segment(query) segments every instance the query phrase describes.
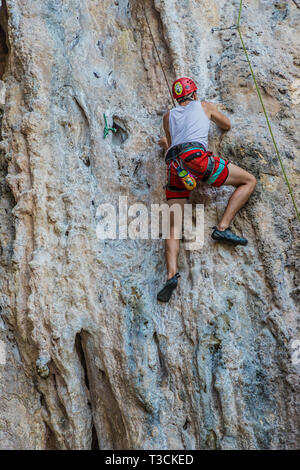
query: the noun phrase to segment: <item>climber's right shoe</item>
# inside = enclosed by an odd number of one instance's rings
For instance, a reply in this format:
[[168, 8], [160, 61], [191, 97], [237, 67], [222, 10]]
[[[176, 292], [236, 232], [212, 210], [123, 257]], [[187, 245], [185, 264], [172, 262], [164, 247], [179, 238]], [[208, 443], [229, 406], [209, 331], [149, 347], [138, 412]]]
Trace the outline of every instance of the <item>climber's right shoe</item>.
[[248, 241], [246, 238], [240, 237], [233, 233], [229, 227], [223, 231], [217, 229], [217, 227], [213, 227], [214, 230], [211, 236], [216, 241], [229, 243], [233, 245], [247, 245]]
[[176, 273], [173, 277], [168, 280], [165, 285], [157, 295], [157, 300], [161, 302], [168, 302], [170, 299], [173, 292], [176, 288], [178, 284], [178, 278], [180, 278], [180, 274]]

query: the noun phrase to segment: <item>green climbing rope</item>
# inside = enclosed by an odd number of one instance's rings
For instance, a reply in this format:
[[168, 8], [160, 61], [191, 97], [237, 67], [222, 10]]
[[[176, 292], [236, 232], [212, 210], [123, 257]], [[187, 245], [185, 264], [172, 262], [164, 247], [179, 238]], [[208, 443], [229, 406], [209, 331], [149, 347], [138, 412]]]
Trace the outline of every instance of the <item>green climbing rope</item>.
[[109, 131], [116, 132], [117, 132], [117, 129], [112, 127], [113, 128], [108, 127], [107, 120], [105, 113], [104, 114], [104, 119], [105, 123], [104, 132], [104, 139], [106, 138], [109, 133]]
[[300, 217], [298, 209], [295, 200], [293, 192], [280, 155], [278, 148], [271, 126], [267, 112], [257, 82], [252, 66], [245, 44], [243, 38], [240, 28], [240, 23], [243, 4], [243, 0], [240, 0], [239, 14], [238, 17], [237, 28], [244, 52], [246, 57], [257, 92], [260, 101], [266, 120], [270, 133], [277, 156], [289, 191], [297, 216], [298, 222], [300, 222]]

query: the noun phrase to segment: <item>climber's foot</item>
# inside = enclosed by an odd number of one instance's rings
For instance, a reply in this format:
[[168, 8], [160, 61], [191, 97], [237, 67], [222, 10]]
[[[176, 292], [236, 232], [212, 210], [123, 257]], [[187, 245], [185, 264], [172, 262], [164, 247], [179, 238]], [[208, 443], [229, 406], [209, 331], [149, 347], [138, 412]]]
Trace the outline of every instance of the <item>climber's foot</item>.
[[180, 274], [176, 273], [173, 277], [168, 280], [165, 285], [159, 292], [157, 295], [157, 300], [161, 301], [162, 302], [168, 302], [170, 299], [173, 292], [176, 288], [178, 284], [178, 278], [180, 278]]
[[240, 237], [233, 233], [229, 227], [226, 229], [222, 231], [217, 228], [218, 227], [213, 227], [214, 230], [211, 236], [216, 241], [229, 243], [233, 245], [247, 245], [248, 241], [246, 238]]

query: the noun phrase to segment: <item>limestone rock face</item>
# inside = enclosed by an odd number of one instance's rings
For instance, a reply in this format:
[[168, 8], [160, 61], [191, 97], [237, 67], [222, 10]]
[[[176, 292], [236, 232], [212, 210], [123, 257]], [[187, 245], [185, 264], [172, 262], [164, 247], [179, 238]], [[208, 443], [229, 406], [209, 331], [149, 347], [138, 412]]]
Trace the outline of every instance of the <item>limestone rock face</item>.
[[[237, 2], [226, 0], [117, 0], [2, 0], [0, 19], [1, 182], [0, 319], [0, 449], [296, 449], [300, 446], [299, 381], [299, 227], [236, 30], [227, 28], [237, 23]], [[199, 184], [190, 201], [205, 205], [205, 247], [189, 252], [183, 242], [180, 254], [181, 284], [169, 305], [157, 305], [156, 294], [166, 277], [163, 240], [99, 239], [96, 229], [100, 219], [98, 209], [105, 202], [118, 207], [120, 197], [127, 197], [128, 207], [136, 203], [150, 205], [164, 202], [165, 164], [157, 141], [161, 132], [162, 115], [172, 104], [145, 19], [144, 5], [169, 83], [178, 75], [192, 76], [199, 85], [199, 98], [215, 102], [232, 121], [232, 129], [224, 134], [211, 125], [210, 149], [257, 176], [257, 188], [251, 199], [234, 220], [234, 229], [249, 239], [248, 247], [232, 248], [215, 244], [209, 236], [234, 188], [212, 188]], [[299, 191], [300, 11], [293, 1], [245, 0], [241, 26], [291, 185]], [[118, 129], [103, 139], [104, 112], [109, 126]]]

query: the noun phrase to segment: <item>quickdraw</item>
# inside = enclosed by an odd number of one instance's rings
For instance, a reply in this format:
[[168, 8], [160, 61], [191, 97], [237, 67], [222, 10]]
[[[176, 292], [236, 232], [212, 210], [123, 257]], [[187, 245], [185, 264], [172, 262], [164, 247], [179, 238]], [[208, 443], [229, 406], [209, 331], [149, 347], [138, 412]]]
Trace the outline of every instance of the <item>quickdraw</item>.
[[116, 131], [117, 133], [117, 129], [112, 127], [113, 128], [108, 127], [107, 120], [105, 113], [104, 114], [104, 119], [105, 123], [104, 132], [104, 139], [106, 138], [109, 133], [109, 131], [111, 131], [115, 133]]

